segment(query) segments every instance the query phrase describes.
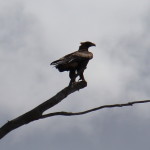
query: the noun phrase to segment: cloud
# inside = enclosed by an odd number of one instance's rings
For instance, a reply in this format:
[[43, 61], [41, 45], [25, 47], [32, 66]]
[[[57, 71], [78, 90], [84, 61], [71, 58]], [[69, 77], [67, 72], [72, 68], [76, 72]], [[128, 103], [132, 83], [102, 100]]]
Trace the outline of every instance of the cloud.
[[[37, 18], [31, 15], [33, 14], [28, 14], [25, 9], [23, 4], [22, 3], [14, 2], [16, 3], [11, 3], [5, 6], [5, 8], [3, 12], [0, 16], [1, 28], [2, 32], [0, 34], [0, 50], [1, 56], [0, 54], [1, 66], [1, 82], [3, 86], [0, 87], [1, 95], [3, 96], [3, 100], [2, 103], [7, 107], [8, 105], [10, 110], [12, 108], [21, 107], [20, 106], [22, 102], [26, 102], [26, 98], [29, 99], [25, 95], [29, 94], [28, 96], [30, 96], [29, 92], [31, 90], [31, 86], [33, 86], [34, 82], [40, 81], [40, 71], [36, 77], [33, 76], [37, 73], [38, 67], [38, 60], [42, 58], [45, 55], [44, 50], [44, 46], [42, 45], [42, 41], [41, 37], [42, 35], [40, 31], [40, 25], [37, 24], [38, 20], [35, 19]], [[29, 85], [29, 81], [33, 79], [34, 80], [32, 85]], [[15, 99], [15, 102], [12, 101], [12, 99]], [[41, 53], [43, 50], [43, 55]], [[40, 63], [39, 66], [41, 65]]]
[[[0, 86], [1, 104], [0, 108], [1, 114], [1, 125], [7, 120], [11, 119], [31, 109], [52, 96], [69, 83], [68, 73], [60, 73], [49, 65], [50, 62], [60, 57], [77, 49], [80, 41], [91, 40], [97, 44], [96, 48], [90, 49], [94, 54], [94, 59], [91, 60], [85, 73], [85, 77], [88, 82], [88, 87], [81, 91], [70, 96], [61, 103], [49, 111], [79, 111], [105, 104], [109, 104], [126, 102], [130, 100], [135, 100], [149, 98], [149, 24], [148, 13], [146, 9], [148, 4], [147, 0], [135, 2], [134, 0], [130, 1], [96, 1], [64, 1], [63, 3], [58, 1], [44, 1], [39, 0], [23, 1], [14, 1], [10, 2], [7, 1], [2, 3], [0, 11], [0, 26], [1, 30], [0, 35]], [[142, 145], [146, 148], [150, 145], [146, 140], [150, 138], [147, 131], [149, 124], [149, 104], [145, 105], [138, 105], [131, 108], [127, 108], [104, 110], [83, 116], [73, 117], [57, 117], [35, 122], [14, 131], [5, 137], [2, 144], [2, 149], [40, 149], [46, 146], [52, 149], [97, 149], [98, 146], [104, 149], [115, 149], [119, 148], [124, 149], [141, 149]]]

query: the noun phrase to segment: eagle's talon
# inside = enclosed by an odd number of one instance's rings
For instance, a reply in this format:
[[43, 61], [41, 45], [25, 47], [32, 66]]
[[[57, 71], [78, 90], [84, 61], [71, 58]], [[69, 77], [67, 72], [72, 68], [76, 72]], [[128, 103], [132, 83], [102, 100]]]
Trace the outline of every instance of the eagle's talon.
[[74, 82], [70, 82], [69, 85], [70, 86], [72, 86], [76, 84], [75, 80]]
[[78, 80], [78, 82], [82, 80], [80, 77]]

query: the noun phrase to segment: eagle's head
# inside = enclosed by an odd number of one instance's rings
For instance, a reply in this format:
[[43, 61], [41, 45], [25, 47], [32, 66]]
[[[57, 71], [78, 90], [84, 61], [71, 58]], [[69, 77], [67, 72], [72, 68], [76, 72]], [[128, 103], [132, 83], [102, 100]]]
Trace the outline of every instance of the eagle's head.
[[85, 41], [87, 42], [83, 42], [79, 43], [81, 44], [79, 48], [80, 50], [83, 49], [87, 49], [92, 46], [97, 46], [95, 44], [89, 41]]

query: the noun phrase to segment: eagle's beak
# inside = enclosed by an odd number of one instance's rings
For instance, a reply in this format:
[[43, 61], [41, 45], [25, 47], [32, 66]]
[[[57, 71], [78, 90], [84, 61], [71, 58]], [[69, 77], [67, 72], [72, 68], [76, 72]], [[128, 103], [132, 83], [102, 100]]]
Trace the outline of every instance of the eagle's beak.
[[92, 43], [91, 42], [91, 46], [96, 46], [96, 44]]

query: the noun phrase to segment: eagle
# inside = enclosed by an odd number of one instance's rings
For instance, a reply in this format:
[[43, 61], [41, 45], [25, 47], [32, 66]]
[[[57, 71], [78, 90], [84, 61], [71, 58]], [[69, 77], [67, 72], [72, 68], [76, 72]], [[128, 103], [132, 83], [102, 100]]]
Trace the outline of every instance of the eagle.
[[97, 46], [93, 43], [88, 41], [84, 42], [81, 42], [78, 51], [76, 51], [72, 53], [68, 54], [61, 58], [52, 62], [50, 65], [54, 65], [59, 71], [60, 72], [69, 71], [70, 82], [69, 85], [71, 85], [75, 83], [76, 81], [76, 79], [79, 75], [79, 80], [85, 81], [86, 83], [84, 76], [84, 71], [86, 68], [89, 61], [89, 60], [93, 58], [93, 54], [92, 53], [88, 51], [88, 48], [92, 46]]

